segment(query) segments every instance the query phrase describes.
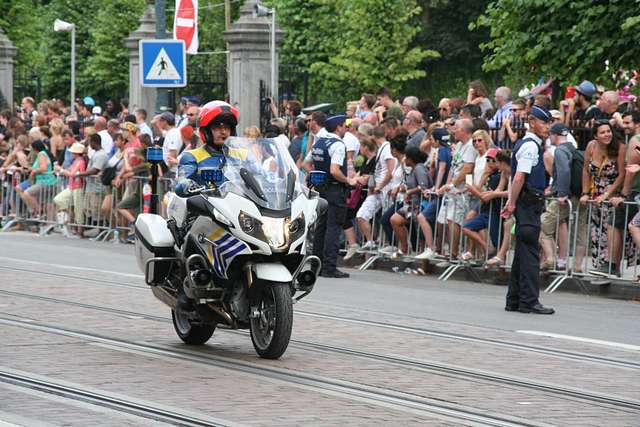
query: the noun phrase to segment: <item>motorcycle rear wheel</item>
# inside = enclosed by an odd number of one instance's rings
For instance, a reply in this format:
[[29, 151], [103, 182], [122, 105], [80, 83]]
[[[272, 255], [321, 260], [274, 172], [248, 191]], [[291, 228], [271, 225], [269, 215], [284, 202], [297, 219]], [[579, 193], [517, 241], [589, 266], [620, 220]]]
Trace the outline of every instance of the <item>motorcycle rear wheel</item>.
[[207, 342], [214, 333], [216, 326], [215, 324], [195, 324], [184, 314], [179, 310], [172, 310], [172, 318], [175, 331], [180, 338], [185, 344], [194, 345], [201, 345]]
[[286, 351], [291, 336], [293, 317], [293, 311], [290, 287], [285, 283], [273, 283], [265, 286], [262, 291], [252, 303], [251, 307], [257, 307], [259, 315], [250, 319], [250, 329], [252, 342], [255, 350], [260, 357], [268, 359], [277, 359]]

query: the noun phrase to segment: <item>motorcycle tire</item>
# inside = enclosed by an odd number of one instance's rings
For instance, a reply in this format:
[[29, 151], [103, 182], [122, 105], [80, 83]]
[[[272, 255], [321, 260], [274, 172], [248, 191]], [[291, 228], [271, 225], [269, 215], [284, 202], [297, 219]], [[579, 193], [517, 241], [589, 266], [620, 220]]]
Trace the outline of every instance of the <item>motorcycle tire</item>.
[[293, 318], [293, 311], [291, 293], [289, 284], [283, 283], [273, 283], [265, 286], [261, 292], [252, 303], [252, 307], [257, 307], [260, 312], [259, 316], [250, 318], [250, 333], [254, 349], [260, 357], [268, 359], [278, 359], [287, 349], [291, 335]]
[[190, 345], [201, 345], [207, 342], [214, 333], [216, 326], [215, 324], [194, 324], [187, 318], [178, 311], [172, 309], [172, 317], [174, 328], [177, 334], [184, 343]]

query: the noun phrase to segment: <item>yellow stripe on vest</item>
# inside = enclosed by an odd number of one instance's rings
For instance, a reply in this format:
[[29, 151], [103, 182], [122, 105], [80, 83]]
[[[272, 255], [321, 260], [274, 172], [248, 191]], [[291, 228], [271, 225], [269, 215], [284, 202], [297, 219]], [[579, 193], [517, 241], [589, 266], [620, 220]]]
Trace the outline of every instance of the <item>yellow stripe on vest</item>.
[[211, 157], [211, 156], [204, 147], [204, 146], [191, 150], [187, 151], [192, 155], [193, 155], [197, 162], [199, 163], [208, 158]]

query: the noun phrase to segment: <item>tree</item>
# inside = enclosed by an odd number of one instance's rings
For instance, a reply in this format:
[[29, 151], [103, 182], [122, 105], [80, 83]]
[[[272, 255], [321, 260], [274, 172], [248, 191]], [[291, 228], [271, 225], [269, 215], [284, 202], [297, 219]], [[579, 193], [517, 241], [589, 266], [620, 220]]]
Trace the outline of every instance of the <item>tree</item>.
[[557, 76], [562, 82], [575, 84], [586, 78], [606, 84], [611, 82], [613, 74], [620, 68], [633, 68], [638, 66], [640, 50], [633, 31], [640, 20], [637, 11], [640, 1], [616, 0], [493, 0], [470, 29], [489, 28], [491, 38], [480, 46], [486, 53], [483, 68], [488, 71], [494, 70], [503, 72], [513, 80], [527, 81], [536, 80], [541, 76]]
[[0, 26], [18, 50], [15, 60], [16, 68], [16, 75], [22, 75], [31, 74], [40, 66], [44, 63], [44, 56], [41, 47], [42, 41], [38, 35], [42, 32], [43, 22], [39, 15], [43, 12], [39, 1], [29, 0], [12, 0], [12, 1], [0, 3]]
[[440, 57], [427, 57], [422, 63], [427, 76], [411, 83], [406, 89], [408, 94], [415, 94], [421, 97], [428, 96], [435, 100], [442, 97], [466, 97], [467, 86], [470, 81], [481, 78], [490, 86], [498, 86], [499, 76], [482, 71], [483, 53], [479, 46], [488, 38], [489, 30], [484, 28], [471, 32], [467, 27], [482, 14], [490, 0], [421, 0], [417, 3], [422, 7], [419, 26], [419, 30], [413, 45], [436, 50], [440, 53]]
[[273, 0], [272, 4], [278, 9], [279, 24], [286, 34], [282, 50], [282, 59], [297, 63], [310, 71], [312, 86], [317, 90], [320, 100], [343, 101], [356, 98], [364, 90], [375, 90], [387, 86], [398, 92], [410, 81], [423, 76], [425, 72], [419, 67], [423, 59], [436, 53], [411, 44], [418, 31], [417, 21], [420, 9], [415, 0], [390, 0], [384, 3], [374, 0], [363, 0], [356, 2], [348, 0]]
[[120, 0], [116, 2], [103, 2], [103, 6], [98, 10], [93, 23], [94, 27], [87, 40], [89, 55], [83, 63], [79, 77], [78, 84], [80, 90], [98, 99], [105, 100], [110, 97], [123, 96], [128, 92], [129, 76], [129, 66], [128, 51], [124, 46], [124, 41], [139, 25], [139, 20], [145, 8], [145, 0]]

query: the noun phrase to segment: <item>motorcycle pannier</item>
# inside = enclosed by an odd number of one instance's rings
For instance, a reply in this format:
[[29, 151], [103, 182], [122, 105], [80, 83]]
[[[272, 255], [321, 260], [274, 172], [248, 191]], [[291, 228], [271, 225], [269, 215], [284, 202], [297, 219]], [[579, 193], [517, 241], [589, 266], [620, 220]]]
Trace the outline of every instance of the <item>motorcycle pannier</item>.
[[[173, 251], [174, 239], [167, 226], [166, 220], [159, 215], [151, 214], [142, 214], [137, 217], [135, 224], [136, 236], [136, 243], [135, 247], [138, 263], [142, 271], [146, 271], [146, 263], [148, 259], [162, 257], [162, 258], [175, 256]], [[148, 272], [147, 283], [158, 284], [162, 283], [168, 274], [173, 262], [172, 260], [151, 262]]]

